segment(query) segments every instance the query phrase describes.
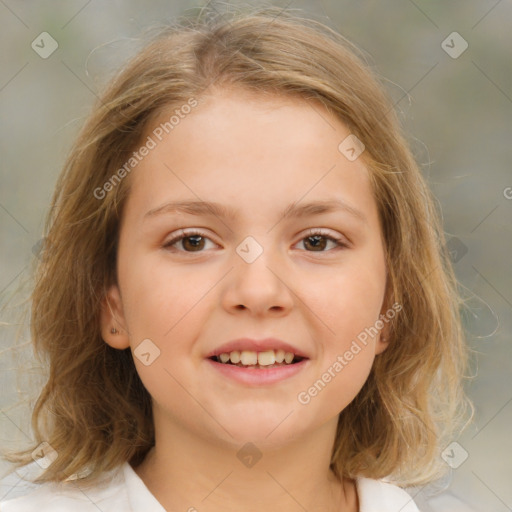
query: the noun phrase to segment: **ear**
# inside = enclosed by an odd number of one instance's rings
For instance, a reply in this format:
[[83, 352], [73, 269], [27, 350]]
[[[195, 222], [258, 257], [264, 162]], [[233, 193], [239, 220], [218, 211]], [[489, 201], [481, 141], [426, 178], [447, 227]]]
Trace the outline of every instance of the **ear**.
[[102, 338], [107, 344], [116, 349], [125, 349], [130, 346], [128, 333], [126, 327], [121, 297], [119, 289], [117, 285], [112, 285], [108, 290], [102, 301], [101, 306], [100, 322]]
[[390, 318], [388, 317], [388, 313], [391, 308], [392, 301], [387, 292], [382, 308], [380, 312], [379, 319], [381, 319], [383, 325], [379, 333], [375, 346], [375, 355], [379, 354], [383, 352], [388, 348], [389, 344], [389, 339], [391, 330], [390, 326], [391, 322]]
[[380, 354], [385, 351], [388, 347], [389, 343], [388, 338], [386, 334], [383, 334], [383, 331], [381, 331], [375, 345], [375, 353], [376, 355]]

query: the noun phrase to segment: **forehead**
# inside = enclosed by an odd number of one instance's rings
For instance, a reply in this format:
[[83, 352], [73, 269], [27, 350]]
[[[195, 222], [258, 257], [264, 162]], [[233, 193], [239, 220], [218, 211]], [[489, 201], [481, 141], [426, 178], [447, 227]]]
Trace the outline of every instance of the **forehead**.
[[[206, 95], [196, 99], [198, 105], [191, 110], [187, 105], [190, 98], [173, 105], [154, 115], [146, 127], [143, 139], [148, 136], [155, 138], [155, 130], [165, 133], [157, 133], [157, 149], [151, 152], [162, 154], [168, 149], [174, 153], [179, 152], [180, 147], [195, 148], [199, 151], [188, 153], [191, 158], [205, 157], [204, 151], [211, 153], [219, 160], [221, 151], [228, 157], [232, 158], [238, 153], [256, 153], [258, 160], [286, 153], [287, 158], [292, 158], [294, 154], [299, 158], [304, 158], [308, 150], [317, 150], [323, 153], [329, 152], [333, 160], [339, 156], [338, 146], [341, 141], [340, 137], [344, 137], [350, 134], [348, 128], [317, 99], [306, 99], [296, 94], [272, 93], [268, 91], [259, 92], [239, 86], [233, 86], [212, 89]], [[318, 158], [318, 153], [312, 156]]]
[[[216, 90], [204, 98], [187, 114], [175, 115], [179, 106], [173, 105], [155, 117], [145, 130], [143, 141], [150, 137], [156, 141], [155, 146], [131, 174], [132, 185], [129, 200], [147, 211], [170, 199], [183, 200], [209, 200], [236, 206], [251, 208], [268, 206], [275, 204], [281, 211], [284, 206], [305, 199], [312, 200], [336, 191], [358, 203], [362, 209], [375, 210], [367, 170], [362, 157], [350, 162], [337, 147], [350, 133], [349, 129], [319, 102], [292, 96], [261, 94], [238, 88]], [[161, 140], [156, 140], [155, 131], [164, 126], [167, 122], [168, 133], [164, 132]], [[175, 120], [171, 130], [169, 121], [174, 114]]]

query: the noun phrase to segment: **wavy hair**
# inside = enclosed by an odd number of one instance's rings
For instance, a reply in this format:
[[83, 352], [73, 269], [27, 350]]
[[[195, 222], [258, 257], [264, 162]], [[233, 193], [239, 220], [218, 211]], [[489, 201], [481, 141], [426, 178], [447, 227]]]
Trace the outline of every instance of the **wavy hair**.
[[100, 330], [100, 307], [110, 285], [116, 282], [116, 251], [123, 206], [129, 193], [129, 179], [120, 180], [99, 199], [97, 194], [131, 156], [149, 123], [164, 111], [208, 94], [212, 89], [235, 85], [260, 94], [282, 95], [320, 102], [361, 140], [367, 148], [361, 157], [367, 166], [383, 232], [388, 278], [387, 298], [403, 307], [392, 321], [388, 349], [376, 357], [370, 376], [354, 400], [340, 413], [330, 467], [337, 476], [387, 478], [399, 485], [415, 485], [440, 477], [440, 452], [460, 421], [467, 402], [462, 385], [468, 359], [460, 313], [461, 300], [446, 246], [441, 218], [432, 195], [406, 141], [392, 103], [380, 81], [358, 49], [337, 32], [323, 23], [272, 7], [214, 17], [184, 16], [174, 23], [159, 29], [107, 84], [81, 130], [59, 176], [45, 226], [46, 237], [32, 295], [31, 334], [36, 354], [48, 362], [48, 379], [37, 400], [31, 417], [35, 444], [24, 450], [9, 453], [4, 457], [18, 467], [32, 462], [32, 450], [46, 440], [59, 456], [34, 482], [63, 481], [76, 474], [91, 482], [126, 461], [138, 465], [155, 442], [150, 397], [137, 374], [130, 350], [114, 350], [102, 338]]

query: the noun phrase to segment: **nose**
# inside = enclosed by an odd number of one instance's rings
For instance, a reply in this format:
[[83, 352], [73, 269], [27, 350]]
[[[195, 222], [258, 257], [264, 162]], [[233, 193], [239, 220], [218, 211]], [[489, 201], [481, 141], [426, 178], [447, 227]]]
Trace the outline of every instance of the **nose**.
[[225, 284], [222, 300], [223, 307], [230, 313], [235, 313], [241, 310], [247, 310], [255, 315], [261, 316], [269, 313], [285, 315], [292, 309], [294, 300], [294, 294], [290, 288], [292, 285], [287, 278], [283, 261], [275, 253], [268, 250], [263, 250], [259, 257], [250, 263], [246, 261], [236, 253], [234, 257], [234, 269], [228, 274]]

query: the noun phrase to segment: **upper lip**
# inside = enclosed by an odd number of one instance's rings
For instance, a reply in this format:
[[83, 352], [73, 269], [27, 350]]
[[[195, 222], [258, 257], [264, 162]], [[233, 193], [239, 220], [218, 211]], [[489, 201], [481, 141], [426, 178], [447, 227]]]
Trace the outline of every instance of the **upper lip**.
[[259, 340], [248, 338], [241, 338], [229, 341], [219, 346], [208, 354], [206, 357], [209, 358], [225, 353], [229, 353], [233, 351], [241, 351], [245, 350], [249, 351], [262, 352], [268, 350], [283, 350], [304, 358], [308, 358], [308, 356], [302, 351], [291, 344], [276, 338], [267, 338]]

